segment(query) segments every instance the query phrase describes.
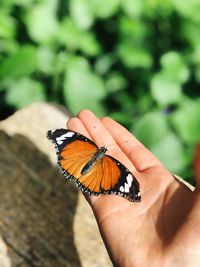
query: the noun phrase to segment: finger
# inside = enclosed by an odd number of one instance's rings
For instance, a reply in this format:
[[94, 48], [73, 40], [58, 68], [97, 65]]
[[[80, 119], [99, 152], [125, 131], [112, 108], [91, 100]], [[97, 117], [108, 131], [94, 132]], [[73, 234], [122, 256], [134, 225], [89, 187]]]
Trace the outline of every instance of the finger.
[[[108, 130], [112, 135], [117, 144], [119, 145], [121, 149], [129, 158], [132, 162], [135, 167], [138, 171], [143, 171], [149, 168], [162, 165], [158, 159], [136, 138], [126, 129], [115, 121], [110, 118], [106, 117], [102, 119], [102, 122]], [[114, 131], [112, 130], [115, 129]]]
[[[130, 160], [128, 158], [122, 151], [117, 144], [110, 133], [100, 120], [90, 111], [88, 110], [82, 110], [78, 115], [78, 117], [81, 121], [84, 126], [87, 130], [92, 138], [99, 147], [104, 146], [109, 149], [108, 150], [108, 154], [116, 158], [121, 162], [132, 172], [136, 170], [134, 166]], [[112, 130], [115, 131], [115, 129]]]
[[69, 129], [79, 133], [91, 139], [91, 138], [88, 132], [81, 121], [81, 120], [75, 117], [71, 118], [67, 121], [67, 128], [69, 128]]
[[200, 187], [200, 144], [198, 144], [196, 148], [195, 154], [194, 165], [195, 174], [196, 182], [197, 187]]

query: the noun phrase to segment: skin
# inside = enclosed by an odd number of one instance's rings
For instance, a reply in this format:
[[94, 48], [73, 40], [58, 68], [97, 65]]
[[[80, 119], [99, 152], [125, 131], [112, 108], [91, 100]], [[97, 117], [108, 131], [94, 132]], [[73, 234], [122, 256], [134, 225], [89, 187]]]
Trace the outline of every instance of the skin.
[[72, 130], [76, 131], [90, 138], [99, 146], [104, 146], [108, 148], [107, 154], [113, 156], [123, 163], [135, 176], [138, 180], [140, 184], [142, 200], [140, 203], [133, 203], [119, 196], [112, 195], [86, 196], [96, 218], [104, 242], [114, 266], [129, 267], [139, 267], [143, 266], [160, 267], [174, 267], [200, 266], [200, 160], [200, 146], [197, 147], [194, 166], [196, 173], [196, 188], [194, 192], [174, 178], [152, 153], [143, 145], [126, 129], [110, 118], [106, 117], [99, 119], [89, 110], [82, 110], [77, 117], [71, 118], [67, 123], [67, 127]]

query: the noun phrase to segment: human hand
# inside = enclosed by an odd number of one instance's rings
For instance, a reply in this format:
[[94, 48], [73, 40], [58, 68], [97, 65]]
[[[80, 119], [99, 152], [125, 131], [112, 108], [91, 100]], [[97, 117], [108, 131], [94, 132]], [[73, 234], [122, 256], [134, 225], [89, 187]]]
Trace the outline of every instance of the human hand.
[[[121, 197], [113, 195], [87, 196], [97, 221], [100, 231], [109, 254], [114, 265], [124, 267], [155, 267], [160, 266], [165, 267], [174, 267], [200, 266], [200, 168], [196, 180], [197, 187], [194, 192], [190, 190], [183, 184], [179, 182], [172, 176], [152, 153], [146, 148], [126, 129], [112, 119], [107, 117], [99, 119], [89, 110], [84, 110], [79, 113], [77, 117], [69, 119], [67, 123], [68, 128], [78, 132], [90, 138], [99, 146], [105, 145], [108, 149], [107, 153], [116, 158], [126, 166], [134, 175], [138, 180], [140, 184], [141, 194], [142, 199], [140, 203], [133, 203]], [[200, 152], [197, 159], [200, 160]]]

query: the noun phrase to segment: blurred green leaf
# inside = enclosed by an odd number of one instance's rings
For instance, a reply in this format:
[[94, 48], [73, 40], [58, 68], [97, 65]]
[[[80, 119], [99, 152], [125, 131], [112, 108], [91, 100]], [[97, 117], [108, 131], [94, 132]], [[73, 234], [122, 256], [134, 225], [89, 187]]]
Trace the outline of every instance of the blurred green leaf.
[[148, 91], [148, 93], [141, 95], [140, 97], [135, 104], [136, 108], [139, 113], [140, 114], [144, 114], [150, 111], [154, 105], [153, 100], [151, 96]]
[[166, 116], [162, 113], [158, 111], [154, 111], [156, 112], [151, 112], [146, 114], [139, 119], [138, 120], [138, 121], [133, 124], [131, 130], [134, 135], [145, 145], [149, 148], [153, 147], [154, 146], [161, 141], [164, 137], [164, 136], [168, 135], [169, 131], [168, 122], [167, 124]]
[[123, 37], [122, 40], [129, 40], [131, 43], [131, 40], [135, 42], [134, 43], [135, 45], [140, 44], [144, 45], [145, 39], [147, 35], [151, 32], [151, 28], [150, 28], [147, 30], [145, 23], [141, 20], [137, 18], [130, 18], [125, 16], [121, 16], [119, 20], [119, 27], [120, 33], [122, 36]]
[[7, 14], [5, 14], [2, 12], [0, 12], [0, 37], [3, 38], [13, 38], [15, 33], [15, 21], [12, 17]]
[[194, 21], [183, 19], [181, 25], [181, 37], [185, 39], [193, 48], [197, 48], [200, 46], [199, 31], [200, 23], [195, 23]]
[[53, 73], [54, 70], [55, 72], [55, 64], [54, 66], [55, 60], [55, 56], [54, 51], [52, 51], [49, 47], [41, 46], [38, 49], [37, 53], [38, 59], [38, 70], [44, 73], [49, 74]]
[[109, 92], [116, 92], [125, 88], [126, 84], [126, 80], [124, 78], [120, 73], [116, 72], [112, 72], [106, 80], [106, 87]]
[[112, 97], [113, 99], [117, 104], [122, 113], [133, 113], [134, 109], [134, 98], [126, 91], [128, 90], [118, 90], [120, 91], [113, 92]]
[[19, 46], [15, 39], [10, 38], [8, 39], [4, 39], [0, 40], [0, 61], [4, 59], [4, 55], [6, 54], [11, 55], [9, 54], [13, 54], [18, 50]]
[[183, 61], [180, 54], [175, 52], [168, 52], [162, 56], [160, 60], [161, 62], [162, 67], [166, 77], [167, 75], [168, 77], [168, 79], [172, 81], [174, 81], [178, 83], [184, 83], [188, 80], [189, 76], [189, 70], [185, 63]]
[[122, 42], [124, 43], [120, 43], [118, 47], [118, 52], [121, 59], [124, 64], [125, 65], [129, 68], [136, 67], [146, 68], [150, 68], [152, 64], [152, 58], [150, 54], [147, 50], [141, 47], [135, 47], [134, 44], [127, 42]]
[[200, 16], [199, 18], [200, 8], [200, 4], [199, 0], [181, 1], [183, 0], [173, 0], [174, 5], [178, 12], [185, 17], [190, 19], [196, 22], [200, 22]]
[[173, 4], [172, 0], [164, 0], [166, 1], [158, 0], [146, 0], [143, 2], [144, 6], [145, 7], [143, 7], [145, 15], [151, 18], [157, 18], [159, 15], [161, 20], [164, 18], [162, 17], [168, 17], [174, 10]]
[[198, 82], [200, 82], [200, 65], [199, 63], [196, 67], [195, 72], [195, 77]]
[[25, 7], [29, 7], [34, 1], [35, 0], [10, 0], [13, 4]]
[[200, 141], [200, 99], [196, 100], [192, 100], [194, 101], [188, 99], [184, 101], [178, 110], [174, 112], [171, 116], [171, 120], [172, 122], [174, 127], [180, 136], [180, 138], [184, 141], [189, 145], [194, 144]]
[[73, 51], [80, 50], [87, 55], [92, 56], [98, 55], [101, 49], [100, 46], [95, 39], [94, 35], [90, 32], [86, 31], [81, 31], [71, 19], [67, 18], [61, 23], [61, 25], [59, 33], [59, 37], [61, 41], [69, 50]]
[[[180, 140], [176, 135], [172, 133], [168, 133], [168, 134], [163, 136], [163, 138], [159, 141], [152, 147], [151, 146], [151, 150], [155, 156], [159, 157], [158, 158], [170, 172], [179, 173], [183, 171], [186, 166], [186, 163], [184, 159], [184, 151], [183, 146]], [[157, 129], [159, 129], [158, 126]]]
[[130, 114], [119, 112], [116, 111], [116, 112], [109, 113], [108, 115], [119, 123], [126, 126], [132, 124], [134, 119], [133, 118]]
[[90, 32], [83, 32], [81, 36], [80, 37], [79, 48], [81, 51], [87, 55], [92, 56], [98, 55], [99, 54], [101, 50], [100, 45], [95, 39], [93, 34]]
[[59, 26], [56, 13], [57, 11], [58, 0], [44, 0], [32, 6], [32, 8], [28, 8], [27, 11], [25, 18], [26, 25], [28, 29], [29, 34], [34, 41], [44, 43], [48, 43], [56, 40], [58, 32], [58, 28]]
[[78, 49], [79, 45], [80, 37], [81, 34], [79, 29], [78, 29], [76, 25], [72, 19], [68, 17], [67, 17], [61, 22], [59, 30], [59, 38], [62, 44], [65, 44], [69, 50], [74, 50]]
[[88, 0], [88, 2], [91, 8], [92, 13], [96, 16], [94, 17], [105, 18], [103, 19], [110, 17], [115, 14], [118, 10], [120, 5], [121, 0], [108, 0], [110, 1], [104, 0]]
[[92, 14], [90, 5], [88, 0], [71, 0], [69, 6], [71, 15], [79, 29], [84, 30], [89, 28], [92, 24], [94, 19]]
[[169, 77], [164, 75], [166, 74], [161, 72], [154, 76], [151, 82], [151, 91], [153, 98], [157, 101], [159, 105], [164, 106], [166, 106], [172, 104], [179, 103], [182, 99], [183, 95], [182, 94], [182, 90], [180, 85], [179, 84], [179, 83], [172, 81], [167, 78]]
[[95, 63], [95, 69], [96, 73], [100, 74], [98, 75], [103, 75], [107, 73], [110, 69], [113, 63], [114, 63], [113, 60], [114, 62], [113, 55], [111, 54], [107, 54], [103, 55], [98, 58], [97, 59]]
[[129, 17], [137, 17], [141, 16], [143, 10], [143, 6], [144, 6], [142, 1], [140, 0], [125, 0], [121, 1], [121, 4], [124, 11]]
[[9, 105], [14, 106], [17, 108], [21, 108], [27, 105], [33, 103], [31, 102], [45, 101], [45, 94], [44, 89], [42, 84], [38, 82], [28, 78], [22, 78], [18, 80], [17, 80], [11, 84], [10, 88], [7, 90], [6, 95], [6, 100]]
[[37, 51], [35, 47], [34, 46], [30, 46], [26, 45], [28, 46], [21, 46], [18, 51], [14, 54], [8, 57], [3, 60], [2, 61], [0, 65], [0, 78], [5, 77], [5, 78], [12, 77], [12, 78], [17, 77], [24, 75], [28, 75], [36, 70], [37, 66]]
[[69, 63], [67, 69], [64, 85], [64, 93], [65, 101], [71, 111], [75, 114], [82, 109], [87, 108], [92, 110], [98, 115], [103, 115], [105, 110], [103, 106], [102, 101], [106, 95], [106, 91], [102, 80], [90, 70], [88, 63], [84, 59], [76, 57], [72, 59]]

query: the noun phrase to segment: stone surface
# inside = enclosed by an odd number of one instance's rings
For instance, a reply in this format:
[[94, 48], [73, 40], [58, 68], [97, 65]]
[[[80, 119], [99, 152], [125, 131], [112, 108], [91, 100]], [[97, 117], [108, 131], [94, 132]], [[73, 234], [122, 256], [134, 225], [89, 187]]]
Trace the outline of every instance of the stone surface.
[[61, 127], [66, 127], [67, 114], [62, 111], [57, 107], [47, 104], [41, 103], [39, 104], [34, 104], [19, 111], [4, 121], [0, 122], [0, 237], [0, 267], [74, 267], [89, 267], [112, 266], [100, 236], [94, 217], [90, 208], [85, 199], [72, 182], [68, 182], [60, 174], [56, 165], [56, 157], [54, 147], [46, 138], [46, 134], [47, 130]]

